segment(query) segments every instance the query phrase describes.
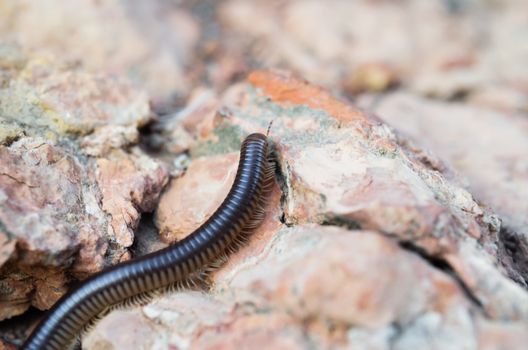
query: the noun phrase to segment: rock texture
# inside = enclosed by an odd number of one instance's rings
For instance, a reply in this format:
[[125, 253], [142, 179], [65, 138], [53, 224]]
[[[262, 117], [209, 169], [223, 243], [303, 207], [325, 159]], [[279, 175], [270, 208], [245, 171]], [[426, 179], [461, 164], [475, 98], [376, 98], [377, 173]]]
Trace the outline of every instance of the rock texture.
[[378, 113], [383, 120], [397, 128], [407, 137], [432, 150], [450, 164], [464, 177], [467, 184], [478, 200], [492, 208], [502, 219], [500, 237], [502, 248], [510, 252], [500, 255], [513, 260], [504, 262], [513, 278], [524, 286], [528, 286], [528, 262], [527, 257], [528, 245], [528, 162], [526, 151], [528, 147], [528, 121], [524, 116], [514, 113], [506, 114], [465, 105], [429, 101], [406, 94], [401, 93], [390, 95], [382, 99], [378, 99], [375, 104], [366, 96], [361, 103]]
[[[20, 314], [31, 305], [42, 310], [47, 309], [66, 291], [69, 280], [83, 278], [100, 270], [105, 266], [129, 258], [128, 248], [133, 243], [133, 231], [138, 224], [141, 212], [153, 210], [159, 194], [167, 181], [167, 172], [163, 166], [145, 155], [131, 144], [137, 140], [137, 128], [151, 119], [147, 95], [124, 82], [111, 77], [95, 75], [54, 65], [39, 56], [29, 56], [15, 47], [3, 46], [1, 71], [4, 81], [0, 88], [0, 118], [2, 129], [0, 146], [0, 320]], [[125, 136], [117, 143], [115, 134], [121, 131]], [[124, 146], [132, 148], [127, 152], [123, 151]]]
[[[71, 284], [109, 265], [159, 249], [184, 237], [208, 217], [227, 193], [235, 172], [241, 140], [250, 132], [264, 132], [273, 120], [270, 137], [277, 165], [277, 183], [267, 208], [267, 217], [248, 244], [211, 276], [209, 290], [183, 290], [132, 310], [112, 312], [83, 341], [84, 349], [253, 349], [257, 343], [280, 349], [525, 349], [528, 338], [528, 208], [527, 121], [528, 101], [528, 3], [524, 0], [483, 1], [471, 0], [420, 1], [327, 0], [111, 1], [3, 0], [0, 9], [0, 348], [15, 349], [44, 309], [49, 308]], [[256, 71], [240, 84], [251, 71], [272, 66], [316, 82], [315, 86], [281, 71]]]
[[[499, 223], [496, 217], [474, 200], [471, 194], [460, 185], [449, 169], [433, 166], [441, 161], [424, 156], [424, 152], [401, 142], [392, 129], [379, 120], [333, 97], [324, 90], [285, 74], [257, 71], [249, 76], [248, 83], [232, 87], [222, 97], [212, 97], [203, 104], [221, 106], [215, 114], [204, 108], [195, 128], [186, 130], [196, 139], [187, 146], [193, 159], [186, 173], [173, 181], [162, 197], [155, 218], [165, 241], [178, 240], [203, 222], [228, 189], [233, 177], [239, 145], [245, 134], [257, 131], [264, 132], [272, 119], [271, 138], [279, 167], [276, 188], [268, 206], [266, 219], [247, 245], [211, 276], [213, 284], [208, 292], [185, 291], [167, 296], [135, 310], [113, 312], [87, 336], [83, 346], [87, 349], [135, 347], [141, 349], [192, 348], [249, 348], [264, 341], [277, 348], [296, 349], [314, 348], [379, 349], [397, 348], [498, 349], [505, 343], [521, 350], [526, 337], [523, 331], [528, 324], [528, 292], [508, 277], [498, 258], [500, 254]], [[115, 336], [117, 328], [124, 337]]]

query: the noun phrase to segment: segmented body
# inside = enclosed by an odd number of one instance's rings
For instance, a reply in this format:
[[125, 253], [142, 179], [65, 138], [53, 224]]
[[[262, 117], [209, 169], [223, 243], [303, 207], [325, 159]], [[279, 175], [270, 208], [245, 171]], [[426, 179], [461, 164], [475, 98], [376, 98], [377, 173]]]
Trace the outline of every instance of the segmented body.
[[109, 308], [142, 294], [178, 283], [203, 270], [223, 257], [230, 250], [253, 228], [257, 226], [263, 214], [262, 210], [266, 195], [272, 183], [273, 173], [268, 157], [268, 144], [266, 136], [259, 134], [252, 134], [246, 138], [241, 147], [239, 165], [234, 183], [226, 198], [217, 210], [205, 223], [184, 239], [173, 245], [161, 250], [112, 267], [86, 280], [78, 287], [61, 298], [47, 314], [21, 348], [27, 350], [61, 350], [72, 347], [83, 328], [88, 323]]

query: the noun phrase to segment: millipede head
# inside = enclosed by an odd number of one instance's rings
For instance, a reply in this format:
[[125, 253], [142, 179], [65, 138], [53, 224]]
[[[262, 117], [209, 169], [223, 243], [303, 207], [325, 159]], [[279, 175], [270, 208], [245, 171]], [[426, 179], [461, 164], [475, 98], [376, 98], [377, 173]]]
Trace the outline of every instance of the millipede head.
[[253, 133], [246, 137], [245, 141], [255, 141], [259, 140], [263, 141], [267, 141], [267, 136], [260, 133]]

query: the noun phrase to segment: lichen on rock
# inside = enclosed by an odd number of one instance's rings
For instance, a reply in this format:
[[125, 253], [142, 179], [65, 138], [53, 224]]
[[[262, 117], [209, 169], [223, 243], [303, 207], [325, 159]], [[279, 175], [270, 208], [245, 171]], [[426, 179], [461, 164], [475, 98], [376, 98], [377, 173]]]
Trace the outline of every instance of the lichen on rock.
[[[133, 143], [137, 142], [137, 128], [150, 120], [151, 116], [146, 94], [127, 83], [111, 77], [93, 75], [57, 65], [12, 47], [0, 51], [3, 55], [1, 70], [6, 81], [0, 88], [0, 123], [1, 127], [0, 166], [0, 292], [0, 320], [22, 313], [31, 305], [39, 309], [48, 309], [66, 291], [71, 279], [81, 279], [100, 270], [106, 266], [128, 258], [134, 230], [138, 223], [142, 212], [153, 210], [157, 197], [167, 181], [167, 172], [161, 164], [147, 157]], [[116, 143], [112, 133], [108, 134], [109, 128], [126, 131], [125, 141]], [[122, 147], [131, 147], [131, 153], [124, 152]]]

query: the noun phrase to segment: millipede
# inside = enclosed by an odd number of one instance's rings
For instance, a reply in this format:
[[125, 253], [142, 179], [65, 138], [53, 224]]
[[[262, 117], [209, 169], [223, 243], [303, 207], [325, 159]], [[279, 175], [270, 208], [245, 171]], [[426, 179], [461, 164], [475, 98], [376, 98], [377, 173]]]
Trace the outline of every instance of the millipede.
[[259, 133], [250, 134], [243, 142], [240, 151], [240, 158], [234, 182], [226, 198], [208, 220], [185, 238], [174, 244], [163, 249], [111, 267], [85, 280], [78, 286], [63, 296], [47, 313], [21, 347], [25, 350], [57, 350], [70, 349], [76, 345], [83, 329], [109, 311], [122, 305], [147, 298], [149, 294], [166, 288], [170, 288], [195, 278], [216, 265], [230, 253], [242, 244], [252, 230], [256, 228], [264, 217], [264, 207], [273, 183], [274, 166], [269, 157], [269, 148], [267, 136]]

